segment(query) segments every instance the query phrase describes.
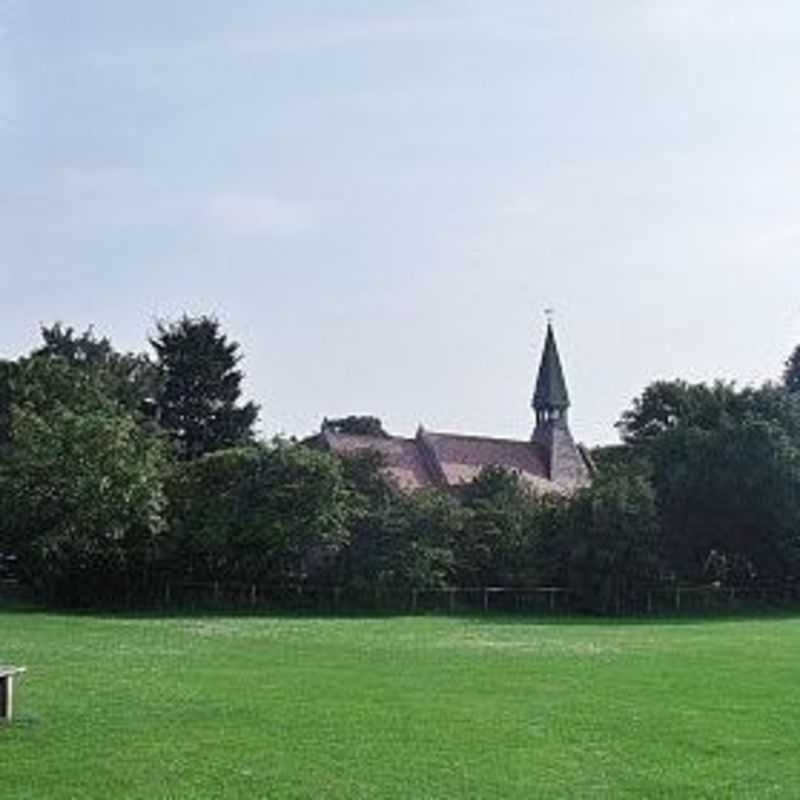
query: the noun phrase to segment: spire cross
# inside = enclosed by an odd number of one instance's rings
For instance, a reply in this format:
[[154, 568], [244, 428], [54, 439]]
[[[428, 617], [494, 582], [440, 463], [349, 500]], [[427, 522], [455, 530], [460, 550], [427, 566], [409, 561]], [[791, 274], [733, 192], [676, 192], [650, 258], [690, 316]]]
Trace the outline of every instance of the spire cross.
[[551, 307], [547, 307], [549, 308], [545, 308], [544, 312], [548, 325], [552, 324], [555, 313], [555, 309]]

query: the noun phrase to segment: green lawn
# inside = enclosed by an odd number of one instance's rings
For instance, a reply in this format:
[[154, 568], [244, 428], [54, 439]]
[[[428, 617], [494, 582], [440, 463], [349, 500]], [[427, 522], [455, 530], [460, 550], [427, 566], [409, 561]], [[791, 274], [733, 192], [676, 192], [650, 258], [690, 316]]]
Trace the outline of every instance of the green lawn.
[[0, 611], [0, 661], [28, 666], [16, 723], [0, 728], [0, 798], [305, 798], [800, 797], [800, 619], [619, 623], [492, 617], [343, 618], [187, 616], [164, 618], [65, 615]]

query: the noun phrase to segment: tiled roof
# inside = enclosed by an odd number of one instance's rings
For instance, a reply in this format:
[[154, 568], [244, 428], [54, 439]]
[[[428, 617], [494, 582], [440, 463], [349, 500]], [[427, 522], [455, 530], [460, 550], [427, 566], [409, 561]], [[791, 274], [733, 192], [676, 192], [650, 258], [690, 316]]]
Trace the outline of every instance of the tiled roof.
[[517, 471], [524, 480], [539, 488], [554, 488], [548, 478], [546, 455], [543, 446], [535, 442], [423, 431], [420, 435], [432, 451], [448, 485], [454, 486], [471, 481], [487, 466], [497, 466]]
[[426, 466], [424, 459], [417, 445], [416, 440], [397, 437], [384, 437], [335, 433], [324, 430], [321, 435], [327, 446], [333, 451], [342, 455], [353, 454], [360, 451], [369, 450], [379, 453], [382, 457], [385, 469], [401, 489], [408, 490], [420, 488], [431, 485], [434, 481]]
[[535, 442], [433, 432], [420, 430], [416, 438], [384, 437], [333, 433], [325, 430], [320, 436], [326, 447], [342, 455], [352, 454], [365, 450], [375, 451], [383, 457], [385, 470], [402, 489], [410, 490], [433, 485], [458, 486], [473, 480], [484, 467], [497, 466], [516, 471], [529, 485], [542, 491], [558, 491], [561, 487], [548, 480], [545, 447]]

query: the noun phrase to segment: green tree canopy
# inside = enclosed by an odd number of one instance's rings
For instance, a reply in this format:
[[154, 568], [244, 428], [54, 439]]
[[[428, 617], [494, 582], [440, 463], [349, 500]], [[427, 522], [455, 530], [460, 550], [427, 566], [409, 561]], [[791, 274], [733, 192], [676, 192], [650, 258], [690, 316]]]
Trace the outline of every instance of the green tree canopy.
[[387, 479], [381, 471], [382, 460], [379, 454], [371, 451], [340, 458], [348, 491], [348, 527], [350, 534], [348, 546], [343, 549], [337, 562], [334, 579], [357, 590], [388, 588], [445, 586], [453, 576], [453, 546], [462, 529], [463, 512], [457, 500], [446, 493], [432, 489], [409, 493], [401, 491]]
[[705, 561], [712, 550], [730, 557], [745, 558], [753, 564], [753, 576], [782, 578], [798, 569], [798, 535], [800, 531], [800, 453], [797, 440], [779, 419], [749, 413], [742, 419], [726, 419], [710, 430], [685, 425], [664, 435], [652, 448], [653, 476], [664, 525], [667, 531], [670, 560], [680, 575], [690, 578], [702, 578]]
[[227, 340], [216, 319], [204, 316], [195, 318], [184, 316], [175, 323], [159, 323], [157, 336], [150, 340], [156, 354], [160, 380], [156, 402], [160, 426], [172, 437], [180, 457], [190, 459], [219, 450], [243, 445], [252, 441], [254, 425], [258, 415], [258, 407], [252, 402], [240, 403], [243, 374], [238, 367], [241, 357], [238, 343]]
[[146, 354], [118, 352], [107, 337], [97, 337], [92, 327], [79, 334], [71, 327], [56, 323], [50, 326], [42, 326], [41, 335], [44, 343], [30, 354], [33, 359], [57, 359], [92, 375], [103, 386], [103, 391], [130, 412], [149, 414], [157, 390], [158, 376], [156, 369]]
[[172, 568], [200, 579], [213, 579], [299, 581], [327, 558], [333, 558], [348, 537], [345, 524], [347, 494], [339, 460], [332, 454], [278, 441], [271, 446], [260, 445], [216, 451], [194, 460], [177, 464], [168, 485], [173, 543]]
[[608, 612], [620, 609], [637, 587], [660, 578], [662, 550], [661, 531], [653, 489], [642, 476], [611, 472], [599, 476], [590, 487], [582, 489], [568, 503], [558, 535], [567, 571], [567, 583], [576, 593], [582, 605], [588, 610]]
[[797, 533], [800, 529], [800, 471], [800, 405], [780, 386], [738, 389], [731, 384], [718, 382], [712, 385], [677, 382], [652, 384], [623, 416], [620, 425], [623, 435], [640, 453], [628, 463], [648, 466], [640, 472], [651, 477], [663, 526], [668, 560], [679, 578], [701, 579], [711, 551], [724, 560], [751, 563], [751, 573], [763, 577], [780, 577], [797, 571]]
[[456, 541], [456, 556], [460, 580], [466, 585], [510, 585], [536, 582], [535, 552], [539, 530], [538, 524], [541, 499], [531, 492], [517, 473], [498, 466], [491, 466], [482, 470], [478, 476], [464, 488], [462, 498], [466, 514], [462, 533]]
[[164, 456], [160, 442], [145, 432], [129, 415], [114, 411], [101, 404], [93, 409], [85, 407], [79, 412], [59, 404], [40, 411], [29, 405], [13, 407], [11, 431], [13, 444], [0, 463], [0, 551], [16, 553], [22, 578], [59, 602], [85, 602], [115, 590], [115, 580], [124, 583], [137, 577], [152, 559], [157, 540], [163, 529], [164, 502], [162, 488]]
[[716, 426], [725, 413], [739, 414], [746, 404], [747, 398], [736, 390], [733, 384], [719, 381], [712, 384], [691, 384], [681, 380], [668, 381], [657, 381], [647, 386], [641, 396], [634, 399], [631, 408], [623, 412], [617, 425], [624, 442], [631, 444], [639, 444], [654, 440], [662, 434], [683, 424], [707, 428]]
[[332, 419], [324, 418], [322, 425], [322, 429], [336, 433], [373, 436], [382, 437], [388, 437], [388, 433], [384, 429], [381, 420], [375, 416], [355, 415], [350, 415], [345, 417]]
[[783, 383], [788, 392], [795, 394], [800, 393], [800, 345], [794, 349], [794, 350], [786, 362], [783, 374]]
[[0, 445], [9, 439], [12, 404], [30, 406], [41, 412], [57, 407], [71, 408], [76, 411], [87, 408], [96, 408], [101, 401], [108, 408], [113, 406], [140, 419], [149, 418], [158, 375], [145, 355], [119, 352], [114, 349], [109, 339], [97, 337], [91, 328], [78, 335], [73, 328], [56, 323], [41, 329], [43, 343], [29, 354], [14, 361], [0, 361]]
[[14, 409], [25, 408], [45, 416], [57, 410], [70, 410], [76, 413], [101, 410], [110, 413], [120, 411], [120, 405], [110, 393], [103, 372], [77, 367], [64, 359], [37, 356], [22, 358], [17, 361], [0, 363], [0, 446], [12, 438]]

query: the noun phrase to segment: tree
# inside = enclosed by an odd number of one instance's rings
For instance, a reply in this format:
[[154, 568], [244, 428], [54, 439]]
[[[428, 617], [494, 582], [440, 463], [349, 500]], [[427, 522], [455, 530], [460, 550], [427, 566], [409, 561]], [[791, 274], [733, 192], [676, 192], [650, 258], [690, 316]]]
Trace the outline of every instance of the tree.
[[517, 473], [497, 466], [491, 466], [484, 469], [464, 490], [462, 498], [467, 513], [462, 534], [456, 541], [456, 554], [460, 582], [464, 585], [508, 585], [533, 582], [535, 566], [533, 556], [538, 529], [537, 522], [540, 500], [526, 486]]
[[678, 382], [652, 384], [622, 417], [621, 432], [638, 454], [627, 463], [648, 465], [639, 472], [651, 478], [664, 531], [665, 548], [671, 567], [680, 578], [702, 579], [712, 551], [718, 563], [749, 563], [760, 577], [783, 577], [798, 569], [798, 536], [800, 517], [797, 500], [800, 493], [800, 405], [781, 387], [771, 385], [737, 390], [733, 385], [719, 382], [711, 385]]
[[336, 580], [360, 591], [395, 588], [445, 586], [454, 572], [453, 546], [462, 529], [463, 512], [457, 500], [445, 493], [432, 489], [409, 493], [401, 492], [387, 480], [381, 470], [382, 460], [378, 454], [366, 452], [341, 458], [348, 491], [348, 514], [349, 544], [342, 552], [336, 567]]
[[90, 330], [79, 336], [57, 324], [42, 330], [44, 345], [18, 361], [0, 364], [0, 550], [18, 555], [21, 575], [44, 594], [61, 602], [80, 603], [122, 586], [133, 591], [133, 583], [140, 582], [152, 560], [162, 524], [162, 482], [165, 457], [162, 444], [142, 414], [145, 386], [146, 359], [117, 353], [106, 339], [98, 340]]
[[786, 362], [783, 377], [783, 385], [789, 393], [794, 394], [800, 392], [800, 344], [794, 350]]
[[172, 437], [181, 458], [191, 459], [222, 449], [241, 446], [252, 441], [254, 424], [258, 415], [258, 407], [251, 402], [240, 405], [242, 373], [237, 367], [241, 359], [238, 343], [229, 341], [221, 332], [218, 321], [206, 316], [195, 318], [183, 316], [177, 323], [158, 323], [158, 335], [150, 341], [156, 352], [160, 383], [156, 400], [158, 418], [161, 426]]
[[59, 321], [50, 326], [41, 326], [43, 344], [31, 353], [31, 358], [42, 360], [60, 360], [68, 365], [91, 375], [102, 385], [103, 391], [130, 413], [150, 415], [157, 388], [158, 373], [146, 354], [122, 353], [116, 350], [107, 337], [98, 338], [91, 326], [79, 335], [72, 327], [64, 327]]
[[391, 569], [383, 573], [383, 579], [397, 586], [426, 587], [443, 587], [450, 583], [454, 568], [453, 546], [456, 538], [463, 529], [463, 512], [456, 500], [438, 489], [428, 489], [398, 496], [387, 530], [392, 551]]
[[388, 438], [388, 434], [384, 429], [381, 421], [378, 417], [370, 416], [350, 415], [346, 417], [332, 419], [324, 418], [322, 425], [322, 429], [341, 434], [361, 435]]
[[388, 501], [371, 506], [356, 518], [350, 520], [350, 546], [343, 552], [338, 571], [345, 582], [358, 590], [373, 588], [441, 587], [447, 585], [453, 571], [453, 542], [461, 528], [462, 513], [457, 501], [443, 492], [433, 489], [427, 489], [412, 493], [392, 493]]
[[348, 537], [345, 525], [347, 494], [339, 460], [332, 454], [279, 441], [270, 446], [259, 445], [217, 451], [177, 465], [168, 485], [171, 520], [171, 566], [175, 570], [201, 579], [297, 581], [302, 580], [329, 558], [333, 558]]
[[72, 604], [94, 603], [119, 596], [122, 589], [132, 590], [153, 560], [163, 525], [164, 501], [162, 487], [164, 455], [160, 441], [146, 433], [133, 418], [102, 405], [77, 412], [60, 404], [39, 412], [31, 406], [14, 406], [12, 415], [11, 434], [13, 445], [0, 463], [0, 551], [15, 553], [21, 577], [51, 599]]
[[10, 439], [11, 413], [14, 392], [13, 387], [17, 366], [15, 362], [4, 360], [0, 360], [0, 455], [2, 455], [3, 448], [7, 445]]
[[0, 446], [10, 438], [11, 405], [31, 405], [41, 411], [59, 405], [77, 410], [96, 405], [98, 397], [141, 420], [151, 417], [157, 374], [145, 355], [117, 352], [106, 337], [97, 338], [91, 328], [80, 334], [58, 322], [41, 328], [43, 344], [28, 355], [13, 361], [0, 361]]
[[597, 474], [608, 473], [612, 472], [617, 473], [637, 474], [645, 477], [650, 474], [650, 464], [647, 455], [646, 448], [624, 444], [603, 445], [591, 449], [591, 457]]
[[683, 426], [664, 435], [652, 448], [653, 480], [667, 537], [666, 542], [671, 563], [679, 575], [693, 579], [703, 578], [708, 557], [713, 551], [729, 560], [746, 560], [753, 565], [752, 574], [764, 578], [796, 575], [800, 541], [800, 509], [796, 500], [800, 495], [800, 442], [778, 418], [750, 413], [740, 419], [728, 418], [712, 429]]
[[623, 412], [617, 426], [624, 442], [631, 444], [645, 444], [681, 424], [697, 425], [703, 427], [714, 427], [724, 413], [737, 413], [745, 397], [737, 392], [733, 384], [719, 381], [711, 385], [702, 384], [690, 384], [681, 380], [669, 381], [657, 381], [647, 386], [641, 396], [634, 399], [632, 407]]
[[620, 472], [610, 472], [597, 477], [591, 487], [582, 489], [568, 502], [559, 533], [562, 555], [567, 571], [567, 584], [575, 592], [580, 604], [587, 610], [618, 613], [639, 586], [659, 579], [661, 570], [661, 531], [653, 489], [643, 477]]
[[14, 409], [23, 407], [44, 416], [56, 410], [69, 409], [76, 413], [101, 409], [109, 413], [120, 411], [120, 404], [110, 395], [102, 374], [92, 370], [79, 368], [61, 358], [35, 357], [21, 358], [14, 362], [0, 362], [0, 452], [4, 443], [8, 446], [12, 437]]

